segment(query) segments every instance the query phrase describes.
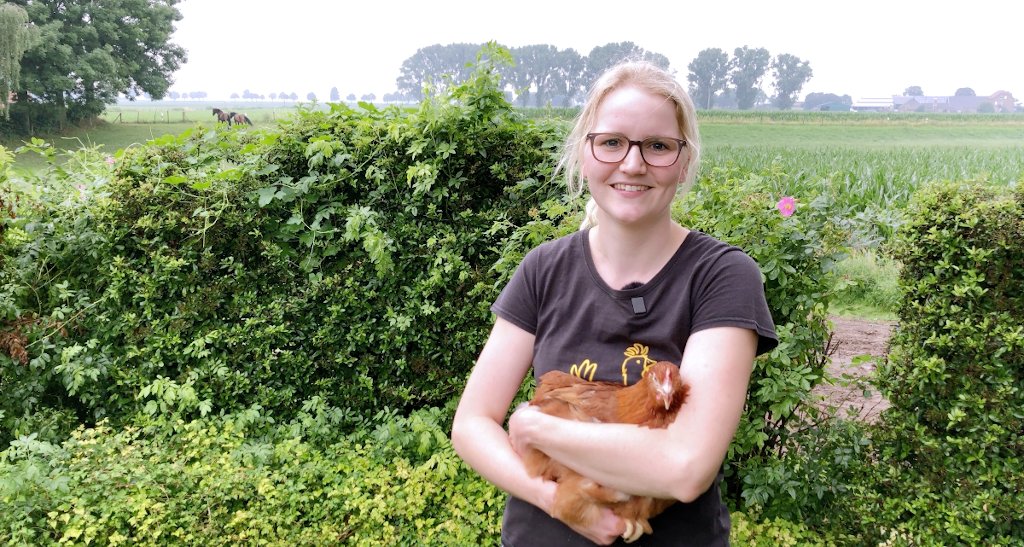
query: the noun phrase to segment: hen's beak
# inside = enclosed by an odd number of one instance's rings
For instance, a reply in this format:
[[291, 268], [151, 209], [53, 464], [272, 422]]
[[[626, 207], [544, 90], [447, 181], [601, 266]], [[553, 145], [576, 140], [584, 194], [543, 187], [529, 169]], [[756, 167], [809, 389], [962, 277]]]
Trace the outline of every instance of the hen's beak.
[[663, 381], [659, 381], [657, 387], [658, 397], [663, 402], [666, 412], [670, 409], [673, 388], [670, 380], [666, 379]]

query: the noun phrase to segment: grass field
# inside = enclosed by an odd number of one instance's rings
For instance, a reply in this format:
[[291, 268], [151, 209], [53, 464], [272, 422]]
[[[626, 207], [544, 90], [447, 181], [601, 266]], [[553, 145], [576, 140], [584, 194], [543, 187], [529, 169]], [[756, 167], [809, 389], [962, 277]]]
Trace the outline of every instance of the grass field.
[[[787, 166], [799, 166], [795, 171], [817, 173], [861, 171], [903, 173], [900, 177], [913, 179], [952, 178], [985, 174], [1000, 182], [1020, 180], [1024, 163], [1024, 115], [966, 115], [711, 111], [699, 113], [705, 157], [710, 164], [732, 161], [750, 165], [779, 160]], [[211, 108], [247, 113], [257, 127], [273, 127], [277, 121], [291, 117], [298, 107], [295, 103], [240, 102], [164, 102], [154, 104], [142, 103], [112, 106], [102, 117], [102, 122], [90, 128], [78, 128], [61, 135], [42, 136], [58, 149], [73, 149], [83, 146], [99, 145], [108, 153], [169, 133], [177, 134], [197, 124], [211, 127], [215, 123]], [[17, 159], [16, 168], [31, 170], [43, 165], [37, 158], [21, 156]], [[9, 139], [0, 143], [11, 150], [22, 143]], [[324, 104], [299, 103], [306, 108], [326, 108]]]

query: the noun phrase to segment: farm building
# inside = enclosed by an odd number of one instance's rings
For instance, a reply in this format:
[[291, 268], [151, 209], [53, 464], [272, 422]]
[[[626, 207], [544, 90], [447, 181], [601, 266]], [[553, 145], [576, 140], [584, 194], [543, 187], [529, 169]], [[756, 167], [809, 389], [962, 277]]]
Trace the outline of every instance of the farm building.
[[893, 99], [888, 97], [883, 98], [862, 98], [857, 100], [852, 104], [851, 108], [853, 111], [864, 112], [885, 112], [893, 110]]
[[852, 110], [851, 105], [846, 103], [838, 102], [828, 102], [820, 105], [816, 108], [820, 111], [841, 111], [848, 112]]
[[901, 112], [938, 112], [961, 113], [988, 112], [1014, 112], [1016, 108], [1015, 100], [1010, 92], [1002, 90], [988, 96], [892, 96], [893, 110]]
[[1010, 92], [1002, 90], [987, 96], [902, 96], [896, 95], [886, 98], [861, 98], [853, 103], [852, 110], [867, 112], [885, 112], [889, 111], [904, 112], [935, 112], [958, 113], [993, 112], [997, 113], [1006, 112], [1014, 112], [1017, 108], [1016, 101]]

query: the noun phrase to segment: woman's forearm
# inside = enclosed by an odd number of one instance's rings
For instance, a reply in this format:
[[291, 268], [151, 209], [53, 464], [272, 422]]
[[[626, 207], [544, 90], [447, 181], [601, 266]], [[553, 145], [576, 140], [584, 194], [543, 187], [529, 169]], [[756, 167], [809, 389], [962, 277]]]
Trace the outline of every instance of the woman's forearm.
[[713, 465], [691, 457], [687, 450], [671, 440], [670, 431], [663, 429], [654, 430], [626, 424], [597, 424], [576, 422], [544, 415], [537, 411], [535, 416], [525, 416], [517, 430], [522, 436], [522, 442], [538, 449], [581, 474], [601, 484], [630, 494], [677, 499], [688, 501], [703, 493], [715, 478], [721, 459]]
[[521, 459], [511, 447], [506, 432], [492, 420], [482, 417], [457, 419], [452, 426], [452, 444], [459, 456], [484, 478], [499, 488], [518, 498], [534, 505], [549, 513], [551, 508], [556, 484], [538, 477], [530, 477]]

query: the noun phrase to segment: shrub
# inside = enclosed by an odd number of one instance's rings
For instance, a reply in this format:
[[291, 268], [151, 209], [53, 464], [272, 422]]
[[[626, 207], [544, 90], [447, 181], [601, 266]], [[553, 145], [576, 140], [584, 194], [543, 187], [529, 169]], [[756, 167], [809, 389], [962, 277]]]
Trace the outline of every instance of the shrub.
[[998, 190], [980, 182], [931, 184], [916, 196], [894, 246], [895, 257], [904, 265], [898, 282], [903, 296], [899, 310], [899, 324], [887, 362], [880, 368], [881, 388], [893, 406], [885, 412], [872, 444], [874, 467], [842, 511], [851, 518], [850, 526], [859, 526], [864, 541], [898, 543], [1017, 545], [1024, 541], [1024, 524], [1019, 515], [1024, 502], [1024, 411], [1024, 297], [1019, 289], [1024, 282], [1024, 191]]
[[117, 431], [104, 424], [77, 431], [60, 446], [30, 438], [17, 440], [0, 457], [0, 543], [6, 544], [195, 545], [480, 545], [495, 544], [505, 496], [465, 466], [453, 451], [436, 413], [413, 413], [409, 422], [387, 425], [395, 435], [415, 437], [425, 433], [441, 441], [422, 450], [357, 434], [318, 448], [290, 434], [291, 424], [280, 425], [270, 437], [254, 437], [240, 420], [219, 419], [163, 424], [159, 427], [178, 431], [174, 436], [154, 436], [132, 427]]
[[[811, 390], [826, 377], [829, 332], [828, 309], [836, 281], [833, 266], [843, 255], [846, 234], [830, 221], [828, 195], [797, 194], [794, 214], [786, 217], [775, 207], [783, 196], [772, 190], [781, 186], [786, 174], [775, 169], [756, 175], [718, 168], [704, 175], [679, 212], [683, 223], [743, 249], [759, 264], [765, 284], [766, 295], [781, 342], [773, 351], [757, 359], [751, 379], [746, 409], [727, 459], [727, 495], [734, 506], [756, 506], [759, 499], [747, 485], [746, 476], [772, 457], [795, 447], [791, 434], [805, 425]], [[771, 488], [783, 490], [783, 483], [773, 483]]]
[[187, 420], [211, 413], [231, 413], [256, 406], [284, 420], [294, 415], [297, 402], [315, 397], [369, 417], [382, 408], [410, 409], [441, 405], [458, 393], [489, 328], [489, 303], [497, 293], [492, 267], [509, 226], [525, 223], [531, 207], [547, 198], [551, 156], [559, 147], [558, 125], [523, 121], [501, 97], [494, 66], [483, 59], [472, 79], [415, 110], [333, 107], [328, 111], [304, 111], [274, 132], [199, 128], [124, 151], [113, 171], [100, 157], [78, 169], [50, 168], [37, 208], [4, 222], [15, 235], [4, 239], [1, 336], [15, 337], [28, 355], [0, 354], [5, 396], [0, 403], [1, 441], [34, 431], [44, 419], [53, 421], [54, 436], [74, 423], [92, 424], [107, 416], [118, 422], [139, 415], [174, 415]]
[[826, 546], [834, 544], [797, 522], [793, 522], [782, 519], [769, 519], [758, 522], [754, 520], [744, 512], [733, 512], [732, 517], [732, 528], [730, 532], [730, 543], [738, 547], [783, 547], [806, 546]]

